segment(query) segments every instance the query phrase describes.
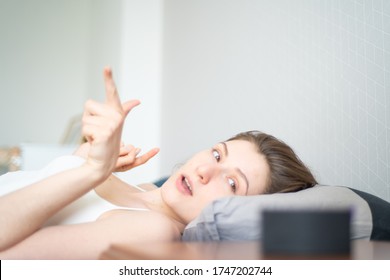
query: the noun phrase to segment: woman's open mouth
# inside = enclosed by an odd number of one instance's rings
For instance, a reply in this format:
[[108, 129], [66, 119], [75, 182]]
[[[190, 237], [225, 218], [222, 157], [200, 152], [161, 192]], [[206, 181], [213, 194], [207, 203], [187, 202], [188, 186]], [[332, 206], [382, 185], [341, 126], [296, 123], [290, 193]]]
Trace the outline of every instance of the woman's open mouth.
[[178, 188], [182, 193], [187, 194], [192, 196], [193, 195], [192, 190], [191, 184], [189, 179], [188, 178], [184, 176], [180, 176], [177, 181], [177, 184], [176, 184]]

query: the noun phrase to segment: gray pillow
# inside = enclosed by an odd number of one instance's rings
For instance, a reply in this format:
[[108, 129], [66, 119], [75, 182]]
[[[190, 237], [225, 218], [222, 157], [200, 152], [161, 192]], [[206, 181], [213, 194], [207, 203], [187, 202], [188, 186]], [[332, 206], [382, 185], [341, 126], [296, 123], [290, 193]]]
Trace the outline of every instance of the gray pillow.
[[261, 212], [265, 210], [302, 210], [306, 209], [323, 210], [327, 210], [343, 208], [348, 208], [352, 210], [351, 221], [351, 239], [370, 239], [373, 228], [373, 220], [369, 204], [364, 199], [351, 189], [345, 187], [316, 185], [312, 188], [292, 193], [286, 193], [270, 194], [254, 196], [239, 196], [229, 197], [217, 200], [206, 207], [199, 216], [186, 227], [182, 237], [182, 241], [208, 241], [231, 240], [260, 240], [262, 236], [262, 227], [261, 229], [262, 217]]

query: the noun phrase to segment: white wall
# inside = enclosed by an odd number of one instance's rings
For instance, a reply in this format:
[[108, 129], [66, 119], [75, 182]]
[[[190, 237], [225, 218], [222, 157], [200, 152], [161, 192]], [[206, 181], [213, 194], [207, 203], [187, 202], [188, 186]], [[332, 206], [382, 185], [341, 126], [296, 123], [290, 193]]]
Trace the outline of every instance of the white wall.
[[[113, 69], [114, 75], [122, 101], [138, 98], [142, 104], [130, 113], [123, 131], [123, 141], [141, 148], [144, 153], [149, 149], [160, 146], [160, 119], [161, 83], [162, 11], [162, 0], [119, 0], [115, 1], [105, 0], [91, 1], [90, 9], [91, 19], [89, 24], [90, 28], [87, 60], [88, 68], [88, 97], [99, 100], [104, 100], [104, 91], [102, 75], [103, 66], [110, 65]], [[130, 172], [117, 174], [124, 179], [136, 184], [154, 180], [160, 177], [160, 157], [156, 156], [146, 166], [142, 166]]]
[[88, 54], [90, 11], [89, 0], [80, 1], [76, 0], [62, 1], [38, 0], [31, 1], [15, 0], [1, 0], [0, 5], [0, 86], [0, 146], [7, 145], [17, 145], [23, 142], [57, 143], [61, 140], [68, 120], [74, 115], [80, 112], [80, 108], [86, 97], [87, 87], [86, 81], [88, 64], [86, 58]]
[[[123, 142], [132, 144], [142, 149], [141, 154], [152, 148], [161, 146], [161, 107], [162, 91], [161, 87], [162, 49], [163, 0], [123, 0], [122, 12], [121, 59], [120, 75], [121, 81], [119, 85], [122, 100], [139, 99], [142, 103], [130, 113], [124, 127], [123, 136]], [[156, 180], [161, 176], [161, 158], [158, 154], [145, 165], [137, 168], [127, 173], [121, 174], [122, 178], [136, 184]]]
[[[89, 98], [104, 100], [103, 67], [107, 65], [112, 67], [122, 100], [137, 98], [141, 100], [143, 105], [132, 112], [124, 129], [124, 141], [132, 143], [145, 150], [160, 145], [161, 56], [162, 28], [162, 0], [75, 0], [63, 1], [41, 0], [0, 0], [0, 7], [0, 142], [0, 146], [17, 146], [23, 143], [31, 143], [26, 146], [42, 150], [42, 145], [47, 145], [52, 150], [55, 145], [60, 143], [71, 117], [82, 113], [85, 100]], [[141, 167], [124, 177], [136, 183], [152, 180], [159, 177], [160, 162], [158, 157], [151, 161], [147, 168]], [[48, 156], [42, 155], [41, 161], [32, 167], [38, 168], [54, 154], [48, 152]], [[28, 159], [28, 163], [34, 163], [35, 159]]]
[[106, 66], [111, 66], [113, 70], [115, 80], [119, 85], [121, 82], [121, 66], [122, 54], [121, 52], [123, 39], [122, 38], [122, 31], [124, 27], [122, 25], [122, 13], [123, 9], [122, 0], [117, 0], [113, 1], [107, 0], [88, 0], [89, 4], [89, 8], [90, 20], [85, 23], [88, 27], [89, 31], [87, 35], [88, 41], [86, 42], [87, 54], [83, 59], [88, 64], [88, 70], [86, 82], [87, 84], [87, 97], [93, 99], [103, 101], [105, 96], [103, 78], [103, 68]]
[[257, 129], [271, 133], [291, 144], [324, 184], [346, 185], [370, 192], [390, 201], [390, 2], [381, 0], [288, 1], [284, 0], [116, 0], [51, 1], [3, 0], [0, 4], [0, 130], [0, 145], [14, 145], [22, 142], [45, 143], [58, 143], [70, 117], [80, 112], [86, 98], [102, 99], [104, 95], [101, 72], [103, 65], [112, 64], [122, 98], [140, 98], [144, 103], [132, 113], [124, 131], [124, 140], [146, 149], [161, 145], [162, 153], [147, 166], [135, 171], [128, 178], [136, 183], [169, 174], [177, 163], [183, 162], [193, 153], [242, 130]]
[[173, 166], [200, 148], [205, 148], [242, 130], [257, 129], [273, 134], [290, 144], [315, 173], [322, 184], [345, 185], [367, 191], [390, 201], [390, 5], [390, 1], [338, 0], [331, 1], [233, 0], [166, 0], [164, 20], [163, 108], [162, 138], [163, 158], [163, 172], [169, 173]]

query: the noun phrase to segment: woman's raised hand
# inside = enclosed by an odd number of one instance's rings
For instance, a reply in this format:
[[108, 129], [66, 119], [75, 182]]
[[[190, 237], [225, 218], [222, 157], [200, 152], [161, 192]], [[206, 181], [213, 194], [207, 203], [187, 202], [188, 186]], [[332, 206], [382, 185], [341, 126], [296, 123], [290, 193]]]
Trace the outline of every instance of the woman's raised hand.
[[[120, 149], [119, 154], [116, 165], [114, 169], [115, 172], [122, 172], [127, 171], [145, 163], [159, 152], [159, 148], [154, 148], [150, 150], [144, 154], [139, 156], [141, 150], [138, 148], [136, 148], [132, 145], [124, 145], [122, 142]], [[90, 147], [90, 143], [83, 143], [73, 154], [87, 159]]]
[[83, 126], [82, 131], [84, 136], [90, 144], [90, 147], [86, 161], [86, 164], [93, 168], [103, 180], [116, 168], [117, 161], [119, 154], [122, 130], [125, 119], [129, 112], [135, 107], [141, 103], [137, 100], [132, 100], [121, 104], [121, 102], [112, 76], [112, 72], [110, 68], [104, 68], [104, 78], [106, 94], [106, 99], [104, 103], [100, 103], [95, 101], [90, 100], [86, 102], [85, 109], [82, 120]]
[[144, 154], [140, 156], [138, 156], [141, 150], [131, 145], [122, 145], [120, 149], [119, 155], [116, 166], [114, 171], [119, 172], [127, 171], [145, 163], [159, 152], [159, 148], [154, 148], [150, 150]]

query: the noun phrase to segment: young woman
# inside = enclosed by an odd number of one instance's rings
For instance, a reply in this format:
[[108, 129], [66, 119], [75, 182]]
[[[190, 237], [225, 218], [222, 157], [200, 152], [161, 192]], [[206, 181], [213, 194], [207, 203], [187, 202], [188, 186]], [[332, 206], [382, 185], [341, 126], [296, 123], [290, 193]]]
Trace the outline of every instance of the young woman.
[[[316, 181], [311, 173], [286, 144], [267, 134], [253, 131], [239, 134], [224, 142], [218, 143], [207, 150], [197, 153], [168, 179], [161, 188], [145, 187], [131, 187], [111, 174], [115, 170], [128, 170], [145, 163], [159, 151], [154, 149], [141, 156], [137, 155], [139, 150], [133, 148], [121, 146], [120, 141], [123, 124], [127, 114], [140, 102], [135, 100], [121, 104], [112, 76], [112, 71], [108, 67], [104, 72], [106, 91], [106, 100], [103, 104], [91, 100], [86, 103], [83, 119], [83, 134], [88, 142], [75, 153], [85, 157], [85, 161], [79, 166], [56, 174], [0, 198], [0, 226], [2, 230], [0, 237], [0, 259], [95, 259], [112, 244], [117, 243], [179, 240], [187, 224], [197, 216], [207, 204], [219, 198], [235, 195], [256, 195], [266, 193], [293, 191], [315, 185]], [[47, 226], [48, 221], [75, 202], [89, 195], [93, 195], [111, 206], [111, 210], [98, 213], [92, 219], [72, 224], [58, 224]]]

